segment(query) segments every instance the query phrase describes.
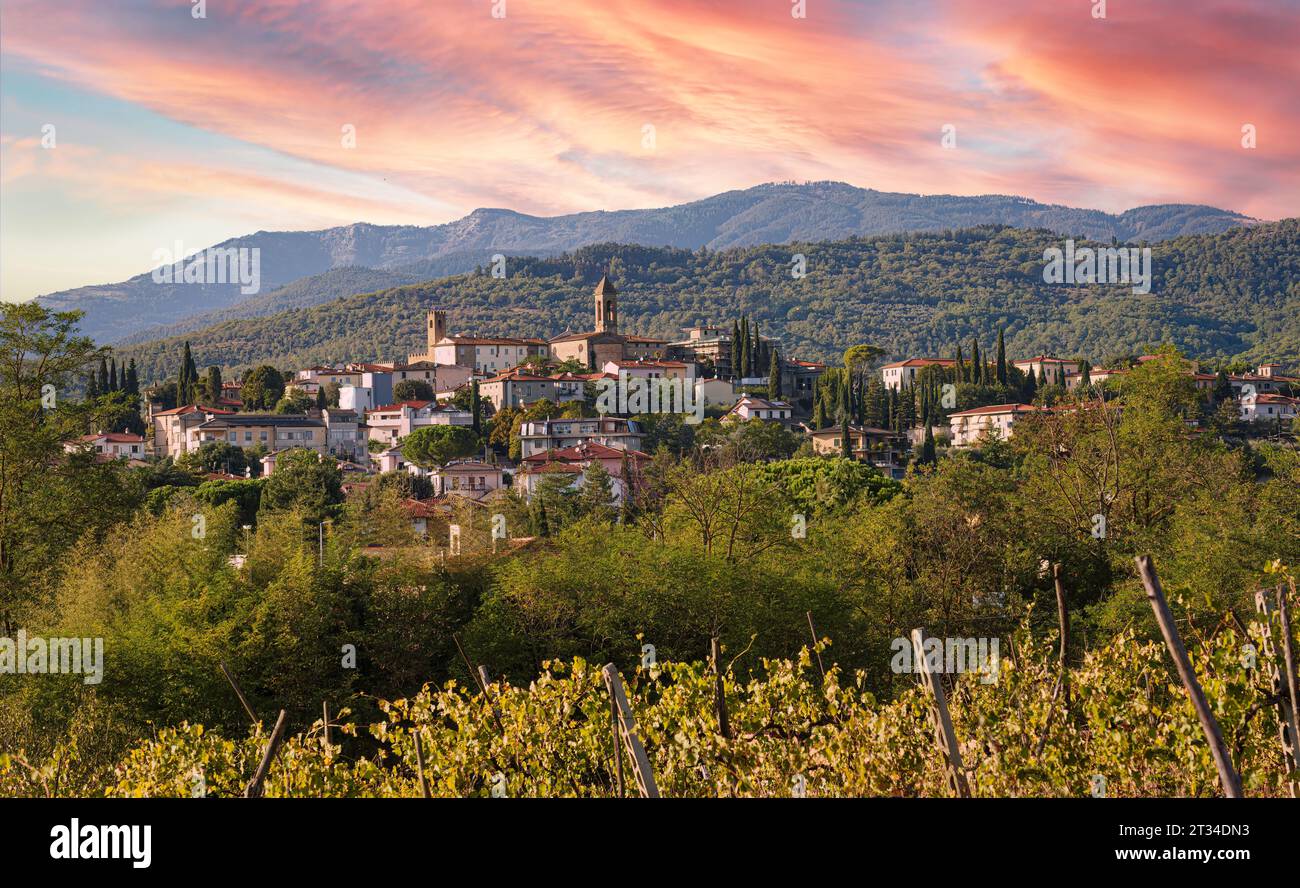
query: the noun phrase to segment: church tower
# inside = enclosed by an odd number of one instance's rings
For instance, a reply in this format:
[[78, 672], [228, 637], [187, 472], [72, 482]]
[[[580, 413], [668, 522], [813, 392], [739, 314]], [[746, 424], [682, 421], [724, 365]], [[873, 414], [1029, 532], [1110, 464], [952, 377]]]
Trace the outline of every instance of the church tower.
[[595, 301], [595, 332], [600, 333], [618, 334], [617, 316], [617, 290], [609, 280], [607, 275], [603, 275], [594, 291]]
[[427, 312], [427, 354], [432, 358], [437, 343], [446, 336], [446, 310], [432, 309]]

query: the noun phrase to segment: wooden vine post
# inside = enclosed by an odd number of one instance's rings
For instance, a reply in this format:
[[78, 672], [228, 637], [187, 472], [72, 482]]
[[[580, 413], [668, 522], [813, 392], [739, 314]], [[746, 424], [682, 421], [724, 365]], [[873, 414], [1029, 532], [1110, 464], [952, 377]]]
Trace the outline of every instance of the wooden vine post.
[[418, 779], [422, 797], [426, 799], [432, 798], [426, 776], [422, 742], [422, 730], [417, 724], [412, 731], [417, 767]]
[[931, 672], [924, 650], [925, 635], [923, 629], [917, 627], [911, 634], [914, 662], [922, 685], [929, 694], [931, 703], [931, 715], [934, 728], [936, 745], [944, 755], [948, 786], [953, 794], [960, 798], [970, 798], [971, 794], [964, 772], [957, 738], [947, 705], [945, 692], [940, 678]]
[[1266, 590], [1257, 590], [1255, 594], [1256, 609], [1261, 618], [1262, 642], [1265, 666], [1270, 682], [1270, 691], [1277, 700], [1278, 710], [1278, 734], [1283, 753], [1283, 762], [1288, 774], [1288, 790], [1292, 798], [1300, 797], [1300, 780], [1297, 776], [1297, 738], [1300, 734], [1297, 730], [1296, 711], [1293, 703], [1295, 678], [1292, 672], [1294, 660], [1288, 655], [1290, 628], [1285, 586], [1279, 586], [1276, 591], [1278, 607], [1277, 611], [1284, 654], [1280, 664], [1272, 637], [1272, 618], [1274, 610]]
[[614, 664], [610, 663], [603, 668], [602, 675], [616, 711], [616, 728], [628, 755], [641, 798], [660, 798], [659, 792], [648, 757], [636, 732], [633, 714], [624, 690], [620, 674]]
[[720, 645], [718, 637], [714, 636], [711, 641], [711, 654], [715, 683], [714, 691], [715, 701], [715, 707], [719, 733], [726, 739], [731, 739], [731, 734], [724, 690], [724, 680], [720, 665]]
[[247, 786], [244, 794], [244, 798], [259, 798], [263, 796], [263, 785], [271, 763], [283, 737], [287, 718], [285, 710], [280, 710], [277, 720], [258, 767], [252, 779]]
[[1150, 557], [1143, 555], [1136, 558], [1136, 565], [1160, 629], [1183, 684], [1190, 698], [1210, 748], [1224, 794], [1228, 798], [1244, 798], [1240, 775], [1235, 768], [1219, 727], [1211, 711], [1177, 630]]
[[252, 723], [256, 725], [259, 720], [234, 677], [228, 670], [224, 662], [220, 662], [219, 665], [221, 671], [231, 686], [245, 710], [249, 716]]

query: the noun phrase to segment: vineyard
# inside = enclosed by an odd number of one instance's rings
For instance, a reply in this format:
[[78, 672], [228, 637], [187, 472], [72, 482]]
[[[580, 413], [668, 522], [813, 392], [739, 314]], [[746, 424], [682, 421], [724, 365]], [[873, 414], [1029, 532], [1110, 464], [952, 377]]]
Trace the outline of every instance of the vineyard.
[[[102, 794], [112, 797], [419, 797], [606, 797], [636, 793], [639, 768], [647, 767], [657, 794], [667, 797], [940, 796], [952, 794], [947, 758], [936, 738], [932, 701], [921, 682], [889, 702], [878, 702], [857, 676], [819, 665], [834, 647], [825, 639], [792, 659], [764, 660], [749, 680], [739, 680], [727, 661], [728, 650], [699, 662], [660, 662], [627, 671], [628, 732], [617, 742], [611, 692], [599, 668], [583, 660], [553, 661], [526, 687], [487, 680], [470, 689], [452, 680], [408, 698], [377, 702], [386, 719], [364, 726], [353, 723], [346, 709], [284, 739], [259, 720], [245, 737], [227, 738], [194, 723], [168, 728], [131, 750]], [[1080, 665], [1061, 670], [1057, 636], [1034, 637], [1026, 621], [1012, 637], [995, 682], [972, 672], [941, 683], [958, 746], [962, 780], [972, 796], [1214, 796], [1222, 794], [1213, 755], [1189, 695], [1172, 672], [1165, 647], [1124, 632], [1082, 655]], [[1210, 633], [1188, 637], [1189, 659], [1247, 795], [1277, 797], [1292, 792], [1278, 722], [1286, 708], [1268, 684], [1283, 660], [1274, 618], [1242, 626], [1229, 615]], [[0, 755], [0, 796], [56, 795], [57, 761], [35, 768], [20, 755]], [[364, 739], [376, 751], [367, 757], [346, 753]]]

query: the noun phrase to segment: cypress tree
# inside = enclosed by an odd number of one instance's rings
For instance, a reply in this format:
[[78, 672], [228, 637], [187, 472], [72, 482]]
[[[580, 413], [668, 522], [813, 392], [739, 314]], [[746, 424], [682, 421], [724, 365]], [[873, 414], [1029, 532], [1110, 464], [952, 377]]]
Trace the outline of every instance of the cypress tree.
[[94, 399], [98, 397], [100, 393], [96, 374], [93, 371], [87, 375], [86, 395], [87, 399]]
[[1025, 393], [1025, 398], [1028, 403], [1032, 403], [1036, 396], [1037, 390], [1037, 386], [1035, 374], [1032, 369], [1026, 374]]
[[981, 359], [977, 340], [973, 338], [971, 343], [972, 355], [972, 365], [971, 382], [975, 384], [982, 384]]
[[847, 458], [852, 458], [851, 440], [850, 434], [848, 417], [846, 413], [841, 420], [841, 445], [842, 455]]
[[966, 381], [966, 368], [962, 348], [958, 343], [956, 350], [956, 364], [955, 368], [956, 378], [956, 383], [960, 384]]
[[471, 387], [471, 398], [470, 402], [472, 417], [472, 427], [475, 433], [481, 435], [482, 431], [481, 424], [481, 404], [478, 380], [473, 380]]
[[932, 465], [936, 463], [935, 439], [934, 439], [932, 423], [928, 413], [925, 420], [925, 430], [921, 455], [919, 461], [924, 464]]
[[996, 363], [996, 368], [997, 382], [1002, 385], [1007, 384], [1007, 367], [1004, 340], [1004, 329], [1000, 328], [998, 333]]
[[738, 379], [741, 375], [740, 370], [741, 348], [739, 322], [733, 318], [733, 327], [731, 339], [731, 361], [732, 379]]
[[101, 356], [98, 377], [98, 390], [101, 395], [110, 392], [111, 388], [109, 383], [107, 359]]
[[127, 374], [127, 391], [133, 396], [138, 398], [140, 394], [138, 375], [135, 359], [131, 358], [128, 365]]
[[775, 400], [781, 398], [781, 377], [779, 357], [777, 349], [773, 348], [771, 350], [771, 356], [769, 364], [769, 371], [768, 394], [771, 399]]

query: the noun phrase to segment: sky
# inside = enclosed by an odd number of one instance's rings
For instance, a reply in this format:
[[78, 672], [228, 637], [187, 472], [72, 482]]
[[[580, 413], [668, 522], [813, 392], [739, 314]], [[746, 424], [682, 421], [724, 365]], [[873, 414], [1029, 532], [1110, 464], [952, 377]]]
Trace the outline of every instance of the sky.
[[1300, 214], [1300, 0], [680, 0], [0, 0], [0, 297], [13, 301], [76, 286], [119, 281], [150, 269], [154, 252], [181, 242], [187, 251], [258, 230], [306, 230], [358, 222], [428, 225], [451, 221], [479, 207], [503, 207], [538, 215], [672, 205], [770, 181], [838, 180], [878, 190], [931, 194], [1006, 194], [1115, 212], [1152, 203], [1205, 203], [1269, 220]]

